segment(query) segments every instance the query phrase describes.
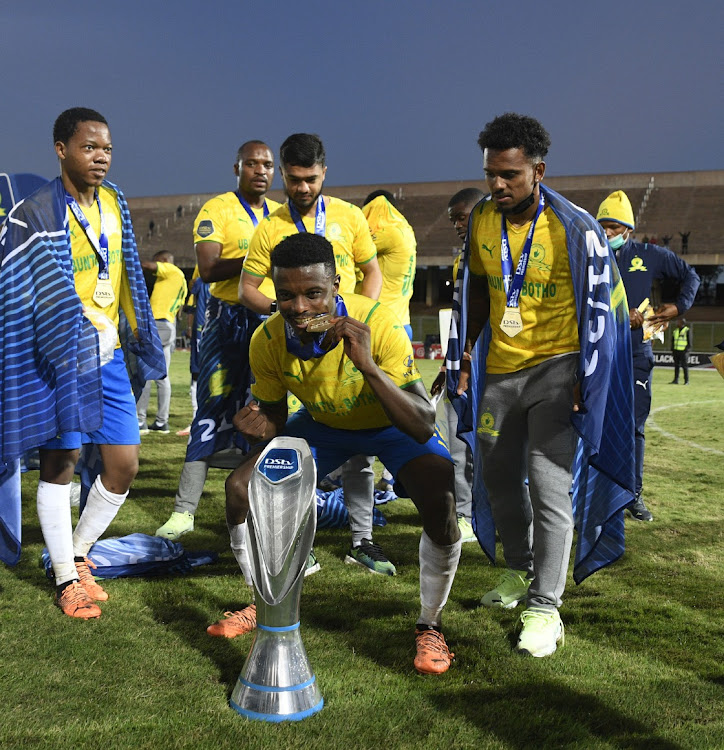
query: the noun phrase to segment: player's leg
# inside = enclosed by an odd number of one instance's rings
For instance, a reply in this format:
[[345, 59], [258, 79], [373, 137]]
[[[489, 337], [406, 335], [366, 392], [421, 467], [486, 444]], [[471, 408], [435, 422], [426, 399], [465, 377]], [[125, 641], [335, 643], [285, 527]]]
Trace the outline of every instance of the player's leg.
[[51, 441], [39, 450], [40, 468], [40, 479], [37, 492], [37, 511], [42, 534], [48, 551], [55, 578], [55, 602], [64, 614], [75, 618], [88, 619], [100, 617], [101, 610], [88, 594], [79, 581], [79, 575], [74, 562], [72, 521], [70, 506], [71, 481], [78, 458], [81, 433], [66, 433]]
[[99, 446], [104, 467], [102, 473], [97, 477], [89, 492], [85, 507], [74, 532], [74, 553], [76, 557], [86, 557], [92, 545], [101, 537], [115, 517], [129, 493], [130, 487], [138, 471], [138, 459], [139, 447], [135, 445], [119, 445], [105, 444]]
[[521, 630], [517, 646], [518, 651], [539, 657], [551, 655], [563, 639], [563, 626], [558, 611], [565, 586], [573, 535], [573, 518], [570, 492], [572, 481], [572, 467], [577, 437], [570, 421], [573, 405], [573, 394], [578, 366], [578, 355], [572, 355], [544, 362], [527, 375], [522, 404], [527, 408], [529, 445], [528, 458], [530, 494], [533, 513], [534, 576], [528, 593], [526, 610], [521, 617]]
[[444, 407], [448, 432], [447, 437], [448, 448], [455, 465], [455, 476], [456, 512], [463, 543], [476, 541], [471, 523], [472, 517], [472, 498], [473, 464], [472, 450], [466, 441], [457, 437], [458, 417], [449, 400], [445, 398]]
[[530, 381], [526, 390], [529, 405], [529, 480], [531, 502], [533, 509], [534, 580], [529, 590], [527, 606], [554, 609], [560, 606], [566, 579], [573, 533], [573, 518], [570, 494], [572, 482], [572, 466], [576, 444], [576, 434], [570, 422], [573, 404], [573, 390], [577, 365], [577, 356], [571, 356], [551, 362], [544, 376]]
[[74, 563], [72, 522], [70, 504], [71, 482], [80, 451], [70, 445], [80, 445], [80, 433], [68, 433], [57, 438], [39, 450], [40, 468], [40, 479], [37, 491], [37, 508], [39, 523], [51, 562], [55, 579], [55, 602], [66, 615], [82, 619], [98, 618], [102, 612], [82, 586]]
[[147, 434], [148, 432], [147, 413], [150, 400], [151, 388], [153, 381], [146, 381], [146, 382], [137, 402], [137, 418], [140, 434]]
[[235, 344], [228, 323], [222, 322], [222, 317], [232, 315], [235, 311], [226, 309], [220, 300], [213, 299], [209, 307], [209, 315], [199, 347], [199, 373], [197, 379], [197, 409], [190, 428], [190, 437], [174, 503], [174, 509], [167, 521], [155, 531], [155, 535], [174, 540], [194, 530], [194, 519], [202, 494], [208, 470], [208, 459], [215, 452], [232, 444], [234, 432], [231, 422], [239, 400], [240, 382], [248, 372], [248, 363], [241, 344]]
[[454, 656], [449, 650], [441, 629], [441, 616], [452, 585], [460, 556], [461, 540], [456, 518], [454, 487], [454, 467], [448, 450], [437, 430], [426, 443], [420, 444], [394, 427], [389, 427], [375, 432], [369, 439], [370, 447], [375, 445], [379, 459], [393, 472], [398, 495], [410, 497], [420, 513], [423, 527], [419, 547], [421, 608], [415, 631], [416, 646], [415, 669], [424, 674], [440, 674], [448, 669]]
[[209, 467], [208, 461], [204, 459], [194, 461], [185, 461], [183, 465], [174, 502], [174, 509], [168, 520], [155, 531], [155, 535], [175, 541], [185, 534], [194, 530], [194, 519], [203, 491]]
[[387, 559], [379, 545], [373, 544], [374, 476], [373, 464], [376, 457], [361, 455], [352, 456], [342, 467], [342, 478], [345, 504], [348, 510], [352, 537], [352, 546], [345, 558], [345, 563], [359, 565], [363, 570], [382, 575], [393, 576], [396, 572], [395, 566]]
[[140, 438], [136, 417], [136, 407], [122, 352], [119, 348], [113, 360], [102, 367], [101, 372], [103, 388], [103, 421], [100, 428], [84, 437], [84, 441], [98, 445], [103, 465], [103, 469], [90, 487], [86, 503], [73, 535], [73, 547], [75, 563], [82, 583], [91, 597], [101, 601], [107, 599], [107, 594], [94, 580], [89, 568], [88, 554], [93, 544], [106, 532], [125, 500], [138, 471], [138, 461]]
[[521, 407], [521, 394], [525, 380], [521, 372], [503, 375], [487, 375], [482, 411], [478, 416], [477, 438], [482, 457], [483, 477], [494, 522], [502, 543], [507, 570], [501, 575], [495, 586], [482, 597], [481, 602], [485, 607], [512, 609], [526, 597], [533, 569], [532, 530], [532, 510], [526, 481], [527, 473], [527, 428], [525, 411]]
[[[246, 518], [249, 510], [248, 493], [248, 486], [255, 463], [264, 446], [260, 445], [252, 449], [239, 465], [228, 477], [225, 484], [226, 502], [226, 519], [229, 532], [231, 549], [247, 585], [252, 586], [252, 580], [247, 543], [247, 531]], [[226, 612], [223, 618], [207, 627], [207, 633], [212, 636], [231, 638], [250, 632], [256, 627], [256, 608], [253, 603], [239, 610]]]
[[108, 596], [104, 589], [96, 582], [91, 572], [93, 564], [88, 557], [91, 548], [106, 531], [116, 516], [128, 495], [132, 483], [138, 471], [138, 445], [116, 445], [107, 444], [99, 446], [104, 468], [96, 478], [88, 493], [86, 503], [73, 535], [73, 550], [74, 560], [81, 582], [90, 596], [97, 601], [106, 601]]
[[634, 356], [633, 363], [634, 389], [635, 445], [635, 500], [626, 508], [634, 519], [642, 521], [652, 521], [653, 517], [646, 506], [642, 496], [643, 488], [644, 459], [645, 449], [645, 424], [650, 411], [651, 403], [653, 360], [653, 355], [649, 353]]
[[[176, 327], [174, 323], [164, 320], [158, 320], [157, 325], [159, 334], [163, 348], [164, 356], [168, 375], [164, 379], [156, 381], [157, 387], [157, 412], [155, 422], [155, 427], [168, 429], [168, 425], [170, 409], [171, 391], [170, 371], [171, 357], [175, 344]], [[158, 431], [165, 431], [161, 429]]]

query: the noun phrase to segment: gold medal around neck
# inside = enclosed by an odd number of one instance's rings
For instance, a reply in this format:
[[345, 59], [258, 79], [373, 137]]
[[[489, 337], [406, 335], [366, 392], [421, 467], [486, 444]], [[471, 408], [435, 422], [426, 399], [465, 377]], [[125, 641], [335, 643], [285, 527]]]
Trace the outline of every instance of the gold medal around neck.
[[94, 302], [100, 307], [105, 308], [111, 305], [115, 300], [115, 296], [110, 279], [98, 279], [97, 282], [93, 297]]
[[523, 326], [521, 314], [519, 308], [506, 306], [505, 312], [502, 318], [500, 325], [501, 330], [510, 338], [514, 337], [521, 331]]

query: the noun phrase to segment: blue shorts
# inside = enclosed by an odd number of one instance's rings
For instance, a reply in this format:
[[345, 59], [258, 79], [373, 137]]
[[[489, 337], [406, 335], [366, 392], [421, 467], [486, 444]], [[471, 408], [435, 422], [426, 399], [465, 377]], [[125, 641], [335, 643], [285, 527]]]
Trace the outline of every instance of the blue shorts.
[[117, 348], [113, 359], [101, 368], [103, 411], [103, 420], [100, 428], [90, 433], [66, 432], [47, 442], [41, 449], [79, 449], [82, 444], [115, 445], [140, 445], [140, 436], [136, 410], [136, 405], [126, 367], [122, 349]]
[[340, 466], [351, 457], [359, 454], [377, 456], [395, 478], [400, 469], [413, 459], [425, 455], [437, 455], [453, 462], [445, 442], [436, 427], [434, 434], [426, 443], [420, 444], [394, 426], [360, 430], [345, 430], [334, 428], [315, 422], [306, 409], [303, 408], [290, 416], [286, 424], [283, 434], [305, 439], [309, 445], [316, 462], [318, 476], [322, 478]]

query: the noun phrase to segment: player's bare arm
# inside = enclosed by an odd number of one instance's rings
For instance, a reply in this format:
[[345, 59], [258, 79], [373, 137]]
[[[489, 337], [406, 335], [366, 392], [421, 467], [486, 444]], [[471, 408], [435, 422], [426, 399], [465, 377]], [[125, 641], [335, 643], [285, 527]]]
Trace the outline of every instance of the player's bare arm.
[[329, 331], [335, 340], [342, 340], [345, 353], [363, 375], [379, 400], [391, 422], [399, 429], [420, 443], [426, 442], [433, 435], [435, 424], [435, 412], [427, 397], [425, 390], [421, 383], [415, 383], [403, 389], [396, 385], [382, 369], [375, 363], [371, 353], [370, 342], [370, 328], [361, 322], [349, 317], [335, 318], [334, 328]]
[[[469, 289], [468, 323], [465, 347], [465, 352], [469, 355], [477, 341], [484, 326], [489, 319], [490, 311], [490, 301], [487, 277], [470, 274]], [[470, 358], [463, 357], [461, 361], [461, 367], [457, 393], [461, 396], [467, 389], [470, 376], [471, 366]]]
[[239, 410], [233, 420], [234, 428], [251, 444], [268, 441], [272, 439], [282, 432], [288, 416], [286, 399], [276, 404], [262, 404], [252, 401]]
[[273, 300], [262, 293], [259, 289], [264, 279], [260, 277], [247, 273], [242, 270], [240, 279], [238, 295], [241, 303], [246, 307], [261, 315], [266, 315], [270, 314]]
[[211, 283], [226, 280], [239, 275], [243, 264], [243, 258], [222, 258], [222, 244], [215, 242], [206, 241], [195, 243], [195, 249], [200, 276], [205, 283]]
[[360, 289], [360, 294], [374, 300], [378, 300], [382, 289], [383, 281], [382, 273], [377, 258], [375, 257], [369, 261], [359, 266], [360, 270], [364, 276]]

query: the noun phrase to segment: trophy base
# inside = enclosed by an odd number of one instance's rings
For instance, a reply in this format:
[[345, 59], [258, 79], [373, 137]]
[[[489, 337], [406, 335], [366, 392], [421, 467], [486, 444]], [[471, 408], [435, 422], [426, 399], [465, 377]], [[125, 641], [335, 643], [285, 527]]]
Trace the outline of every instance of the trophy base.
[[[241, 715], [250, 720], [266, 721], [272, 723], [280, 723], [290, 721], [300, 721], [321, 711], [324, 705], [324, 699], [320, 696], [315, 684], [312, 686], [317, 695], [313, 698], [319, 697], [319, 702], [304, 710], [299, 710], [292, 713], [278, 713], [279, 706], [274, 706], [275, 711], [262, 713], [243, 708], [235, 703], [232, 698], [229, 705]], [[239, 684], [236, 685], [238, 690]]]
[[272, 628], [258, 625], [248, 658], [231, 696], [230, 706], [240, 714], [250, 719], [270, 722], [299, 721], [320, 711], [324, 703], [301, 640], [297, 625], [281, 628]]

